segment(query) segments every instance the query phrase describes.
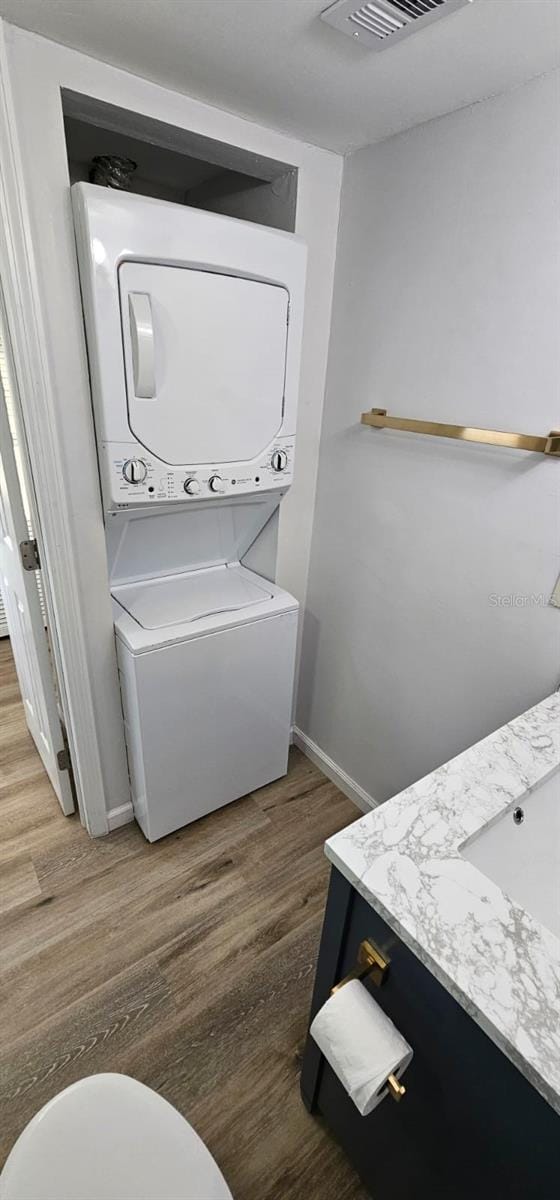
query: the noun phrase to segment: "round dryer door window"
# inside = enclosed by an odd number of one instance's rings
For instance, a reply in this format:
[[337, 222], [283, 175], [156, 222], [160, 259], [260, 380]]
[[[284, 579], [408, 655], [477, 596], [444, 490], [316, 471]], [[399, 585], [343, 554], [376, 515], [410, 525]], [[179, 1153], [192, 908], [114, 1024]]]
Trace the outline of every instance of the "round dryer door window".
[[170, 465], [220, 463], [246, 461], [258, 456], [274, 438], [282, 425], [289, 295], [284, 287], [228, 275], [174, 266], [126, 262], [118, 268], [129, 419], [132, 435], [151, 453]]

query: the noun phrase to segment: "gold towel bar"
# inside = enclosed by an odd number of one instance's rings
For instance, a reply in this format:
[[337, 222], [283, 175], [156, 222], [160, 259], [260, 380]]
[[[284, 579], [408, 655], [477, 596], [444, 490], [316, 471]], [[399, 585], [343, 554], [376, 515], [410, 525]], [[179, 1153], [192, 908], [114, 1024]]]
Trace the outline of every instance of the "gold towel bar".
[[373, 408], [371, 412], [361, 413], [361, 423], [377, 428], [384, 428], [487, 444], [491, 445], [541, 453], [560, 458], [560, 430], [552, 430], [547, 437], [543, 437], [471, 427], [458, 426], [449, 424], [388, 416], [386, 409]]

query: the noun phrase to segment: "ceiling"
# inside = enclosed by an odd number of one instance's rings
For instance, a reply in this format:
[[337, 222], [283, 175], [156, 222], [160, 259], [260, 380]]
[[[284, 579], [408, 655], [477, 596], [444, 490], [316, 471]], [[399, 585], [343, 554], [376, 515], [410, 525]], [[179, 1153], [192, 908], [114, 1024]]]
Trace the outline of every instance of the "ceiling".
[[12, 22], [164, 85], [337, 152], [346, 152], [493, 94], [503, 92], [560, 64], [560, 0], [478, 0], [379, 54], [368, 50], [316, 19], [329, 0], [0, 0], [0, 14]]

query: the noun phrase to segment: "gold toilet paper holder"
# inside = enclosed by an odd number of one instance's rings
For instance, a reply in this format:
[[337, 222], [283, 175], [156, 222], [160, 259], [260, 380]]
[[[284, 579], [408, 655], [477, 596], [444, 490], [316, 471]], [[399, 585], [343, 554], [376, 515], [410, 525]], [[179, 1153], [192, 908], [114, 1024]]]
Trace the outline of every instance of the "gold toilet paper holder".
[[[371, 940], [365, 938], [359, 945], [357, 957], [357, 965], [353, 970], [331, 989], [331, 996], [352, 980], [362, 980], [369, 977], [378, 988], [384, 983], [388, 974], [390, 962], [389, 958], [376, 948]], [[406, 1088], [394, 1074], [390, 1074], [387, 1079], [388, 1094], [397, 1102], [406, 1094]]]
[[359, 946], [357, 956], [357, 963], [355, 969], [346, 976], [330, 990], [332, 995], [345, 985], [353, 980], [362, 980], [369, 977], [376, 986], [381, 986], [386, 980], [389, 968], [390, 960], [368, 939], [364, 939]]

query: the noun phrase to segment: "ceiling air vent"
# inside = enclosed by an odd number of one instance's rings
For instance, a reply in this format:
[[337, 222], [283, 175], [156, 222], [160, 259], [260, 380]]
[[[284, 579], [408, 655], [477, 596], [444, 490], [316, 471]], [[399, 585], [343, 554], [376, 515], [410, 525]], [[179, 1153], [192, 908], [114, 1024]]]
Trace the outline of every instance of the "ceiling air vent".
[[417, 31], [430, 23], [443, 17], [472, 2], [472, 0], [377, 0], [356, 6], [356, 0], [339, 0], [321, 13], [321, 19], [343, 33], [358, 40], [363, 44], [375, 50], [382, 50]]

